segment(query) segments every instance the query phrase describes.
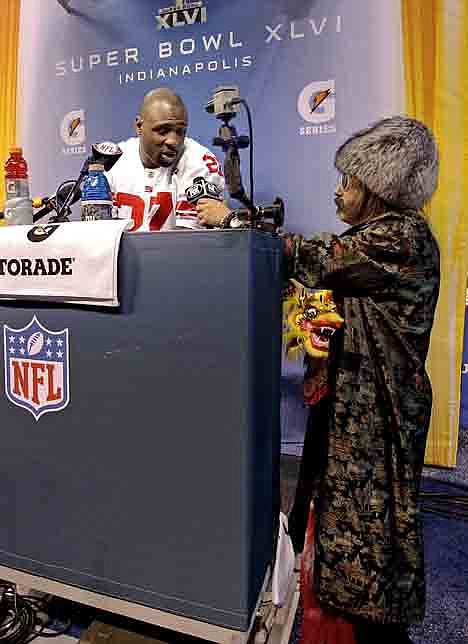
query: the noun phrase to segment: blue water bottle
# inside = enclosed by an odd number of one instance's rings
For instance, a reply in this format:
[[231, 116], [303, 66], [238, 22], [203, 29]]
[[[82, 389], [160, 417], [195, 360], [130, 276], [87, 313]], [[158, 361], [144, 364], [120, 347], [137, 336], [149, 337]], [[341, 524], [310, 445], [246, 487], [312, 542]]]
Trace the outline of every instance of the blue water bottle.
[[107, 220], [112, 219], [112, 211], [113, 207], [110, 187], [104, 172], [104, 165], [97, 163], [93, 163], [89, 165], [89, 172], [82, 185], [81, 210], [81, 221]]

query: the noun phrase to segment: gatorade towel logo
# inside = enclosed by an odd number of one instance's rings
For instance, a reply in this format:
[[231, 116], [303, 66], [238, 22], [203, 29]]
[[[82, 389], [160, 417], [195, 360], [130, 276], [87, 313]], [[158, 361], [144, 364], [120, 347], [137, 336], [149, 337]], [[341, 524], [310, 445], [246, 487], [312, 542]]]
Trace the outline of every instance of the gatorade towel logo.
[[297, 103], [297, 108], [300, 115], [306, 122], [316, 125], [327, 123], [335, 119], [335, 80], [311, 82], [303, 89], [299, 95]]
[[86, 140], [85, 115], [85, 111], [82, 109], [72, 111], [65, 115], [61, 124], [61, 137], [64, 143], [68, 146], [76, 146], [83, 145]]
[[43, 226], [39, 225], [32, 228], [27, 232], [27, 238], [32, 242], [40, 242], [48, 239], [59, 226], [59, 224], [51, 224]]
[[12, 403], [29, 411], [37, 421], [44, 413], [61, 411], [69, 404], [69, 330], [51, 331], [41, 324], [35, 315], [28, 325], [18, 330], [4, 325], [4, 350], [5, 392], [7, 397]]

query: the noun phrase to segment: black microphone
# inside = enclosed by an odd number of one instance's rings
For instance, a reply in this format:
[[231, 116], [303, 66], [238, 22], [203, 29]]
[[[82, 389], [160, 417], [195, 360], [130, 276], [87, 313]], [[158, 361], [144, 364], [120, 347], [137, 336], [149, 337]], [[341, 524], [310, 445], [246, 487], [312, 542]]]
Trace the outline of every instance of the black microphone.
[[124, 153], [119, 146], [111, 142], [103, 142], [92, 145], [92, 154], [90, 162], [104, 165], [104, 169], [107, 173], [112, 168], [122, 155]]
[[[53, 211], [61, 208], [63, 204], [69, 196], [75, 183], [74, 181], [67, 181], [61, 185], [55, 194], [51, 196], [42, 198], [35, 198], [33, 201], [33, 208], [42, 208], [33, 215], [33, 222], [37, 221], [46, 215]], [[68, 205], [70, 206], [77, 202], [81, 197], [81, 190], [77, 187]]]
[[98, 143], [92, 145], [91, 155], [86, 159], [80, 173], [80, 181], [88, 172], [90, 164], [98, 163], [104, 166], [104, 170], [107, 172], [112, 168], [122, 155], [124, 153], [119, 146], [111, 142], [104, 142]]
[[105, 172], [109, 171], [124, 153], [119, 146], [111, 142], [103, 142], [92, 145], [92, 154], [85, 161], [79, 175], [65, 200], [58, 210], [57, 214], [53, 219], [57, 222], [62, 221], [69, 211], [69, 206], [80, 197], [79, 187], [87, 174], [89, 173], [89, 168], [90, 164], [97, 163], [103, 165]]
[[198, 177], [194, 179], [194, 183], [185, 190], [185, 194], [188, 202], [195, 205], [200, 199], [205, 198], [220, 200], [223, 198], [221, 191], [215, 184], [211, 183], [202, 177]]

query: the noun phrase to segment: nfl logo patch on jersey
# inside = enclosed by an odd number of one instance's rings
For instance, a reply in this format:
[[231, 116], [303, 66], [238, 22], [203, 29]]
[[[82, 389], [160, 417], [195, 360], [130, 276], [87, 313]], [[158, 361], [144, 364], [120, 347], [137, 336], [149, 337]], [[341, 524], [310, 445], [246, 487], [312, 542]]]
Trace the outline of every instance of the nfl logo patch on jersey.
[[15, 329], [4, 325], [4, 343], [5, 387], [6, 396], [12, 403], [29, 411], [37, 421], [43, 414], [64, 409], [69, 401], [69, 350], [68, 329], [57, 331], [51, 331], [41, 324], [35, 315], [28, 325], [20, 329]]

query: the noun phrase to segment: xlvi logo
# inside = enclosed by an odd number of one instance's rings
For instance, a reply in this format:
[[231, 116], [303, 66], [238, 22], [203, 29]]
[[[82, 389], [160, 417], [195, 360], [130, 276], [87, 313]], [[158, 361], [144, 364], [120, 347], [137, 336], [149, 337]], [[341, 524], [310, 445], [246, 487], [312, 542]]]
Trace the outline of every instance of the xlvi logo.
[[29, 411], [37, 421], [43, 414], [64, 409], [69, 403], [69, 353], [68, 330], [52, 331], [43, 326], [35, 316], [28, 325], [20, 329], [15, 329], [4, 325], [5, 393], [12, 403]]
[[156, 17], [158, 30], [169, 29], [175, 27], [188, 26], [197, 23], [202, 24], [207, 22], [207, 12], [206, 8], [201, 0], [175, 0], [175, 5], [161, 9]]

